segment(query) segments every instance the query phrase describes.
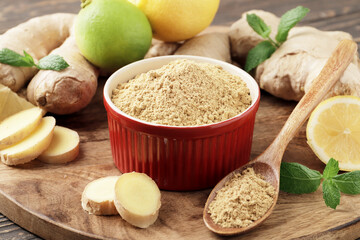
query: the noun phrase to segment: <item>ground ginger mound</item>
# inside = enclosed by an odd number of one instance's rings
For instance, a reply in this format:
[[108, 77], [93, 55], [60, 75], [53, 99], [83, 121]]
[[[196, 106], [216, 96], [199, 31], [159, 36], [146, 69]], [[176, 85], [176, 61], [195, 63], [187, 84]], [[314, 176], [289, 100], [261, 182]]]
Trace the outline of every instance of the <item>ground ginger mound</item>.
[[184, 59], [173, 61], [159, 69], [153, 70], [139, 75], [132, 79], [126, 83], [119, 84], [112, 94], [112, 102], [122, 111], [131, 116], [148, 122], [165, 125], [180, 126], [192, 126], [209, 124], [219, 122], [234, 117], [246, 109], [251, 105], [251, 96], [246, 84], [240, 77], [232, 75], [218, 66], [206, 63], [200, 63]]
[[260, 218], [269, 210], [273, 203], [275, 195], [275, 188], [270, 184], [264, 180], [263, 176], [255, 173], [253, 168], [248, 168], [241, 173], [236, 174], [227, 182], [223, 188], [218, 191], [214, 200], [210, 203], [208, 211], [213, 222], [226, 228], [240, 228], [247, 227]]

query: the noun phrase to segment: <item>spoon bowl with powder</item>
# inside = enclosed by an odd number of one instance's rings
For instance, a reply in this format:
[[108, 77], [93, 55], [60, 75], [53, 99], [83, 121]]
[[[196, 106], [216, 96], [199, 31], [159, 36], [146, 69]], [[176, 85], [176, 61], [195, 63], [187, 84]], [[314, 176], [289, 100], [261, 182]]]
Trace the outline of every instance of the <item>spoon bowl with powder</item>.
[[212, 231], [221, 235], [233, 235], [246, 232], [254, 228], [263, 222], [272, 212], [276, 204], [279, 192], [280, 176], [280, 167], [282, 158], [285, 150], [288, 144], [298, 131], [315, 107], [321, 102], [328, 92], [341, 76], [352, 60], [353, 56], [357, 50], [357, 46], [352, 40], [343, 40], [339, 44], [319, 74], [314, 80], [310, 88], [297, 105], [291, 114], [278, 135], [267, 149], [259, 156], [247, 164], [229, 174], [216, 185], [208, 197], [203, 214], [203, 219], [207, 227]]

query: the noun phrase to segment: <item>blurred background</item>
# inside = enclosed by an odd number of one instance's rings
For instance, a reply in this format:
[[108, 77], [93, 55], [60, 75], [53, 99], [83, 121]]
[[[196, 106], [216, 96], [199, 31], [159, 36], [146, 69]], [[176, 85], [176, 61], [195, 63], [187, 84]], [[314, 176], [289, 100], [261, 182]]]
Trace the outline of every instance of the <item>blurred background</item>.
[[[355, 40], [359, 45], [360, 39], [360, 0], [273, 0], [269, 1], [257, 0], [221, 0], [219, 9], [212, 25], [231, 25], [234, 21], [238, 20], [243, 12], [253, 9], [260, 9], [272, 12], [280, 16], [288, 10], [299, 5], [305, 6], [310, 9], [310, 13], [306, 17], [301, 23], [303, 25], [308, 25], [316, 27], [322, 30], [327, 30], [332, 31], [339, 30], [348, 32], [353, 35]], [[63, 12], [77, 13], [80, 9], [80, 0], [0, 0], [0, 34], [8, 29], [32, 17], [50, 13]]]

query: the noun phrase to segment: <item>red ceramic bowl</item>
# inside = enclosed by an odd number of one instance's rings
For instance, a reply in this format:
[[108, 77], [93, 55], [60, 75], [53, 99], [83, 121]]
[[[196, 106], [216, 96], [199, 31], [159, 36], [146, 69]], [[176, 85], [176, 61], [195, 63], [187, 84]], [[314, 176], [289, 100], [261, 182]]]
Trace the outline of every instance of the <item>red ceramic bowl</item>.
[[[160, 188], [166, 190], [197, 190], [212, 187], [227, 174], [233, 170], [245, 164], [249, 161], [255, 117], [259, 105], [260, 95], [259, 87], [253, 78], [243, 70], [231, 64], [209, 58], [183, 55], [184, 56], [168, 56], [152, 58], [132, 63], [116, 71], [107, 81], [104, 88], [104, 103], [107, 113], [112, 153], [115, 164], [122, 173], [135, 171], [145, 173], [155, 180]], [[140, 73], [159, 68], [173, 60], [185, 58], [200, 62], [206, 62], [222, 66], [224, 70], [241, 77], [246, 83], [249, 88], [252, 99], [252, 104], [247, 110], [232, 118], [221, 122], [200, 126], [169, 126], [156, 124], [143, 121], [130, 116], [121, 111], [112, 103], [111, 98], [112, 91], [120, 83], [126, 82]]]

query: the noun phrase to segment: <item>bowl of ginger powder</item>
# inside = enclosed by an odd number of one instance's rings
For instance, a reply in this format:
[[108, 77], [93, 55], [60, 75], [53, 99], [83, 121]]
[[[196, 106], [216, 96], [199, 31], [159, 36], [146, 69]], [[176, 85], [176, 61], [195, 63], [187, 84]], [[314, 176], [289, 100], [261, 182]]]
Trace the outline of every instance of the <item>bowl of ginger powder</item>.
[[155, 181], [161, 189], [170, 190], [196, 190], [212, 187], [228, 173], [249, 161], [255, 116], [259, 105], [260, 91], [256, 81], [242, 69], [227, 63], [209, 58], [183, 55], [184, 56], [166, 56], [147, 59], [130, 64], [118, 70], [107, 81], [104, 88], [104, 103], [107, 113], [111, 147], [115, 165], [122, 172], [129, 172], [133, 171], [146, 173]]

